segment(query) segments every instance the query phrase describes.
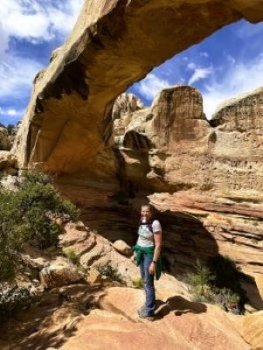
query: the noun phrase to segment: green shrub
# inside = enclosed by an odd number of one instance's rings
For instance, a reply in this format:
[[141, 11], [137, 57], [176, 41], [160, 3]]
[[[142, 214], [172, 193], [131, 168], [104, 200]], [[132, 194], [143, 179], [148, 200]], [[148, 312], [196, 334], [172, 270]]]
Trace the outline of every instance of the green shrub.
[[0, 283], [0, 316], [4, 316], [4, 315], [8, 316], [13, 310], [21, 308], [28, 307], [32, 301], [33, 298], [27, 288], [19, 287], [16, 285], [11, 285], [4, 283]]
[[57, 244], [60, 231], [60, 226], [56, 223], [55, 218], [62, 217], [69, 219], [76, 220], [79, 214], [79, 212], [75, 206], [69, 202], [62, 199], [58, 192], [52, 184], [49, 176], [38, 171], [34, 171], [23, 174], [21, 183], [17, 191], [9, 191], [0, 187], [0, 216], [1, 220], [0, 225], [0, 280], [5, 280], [12, 275], [18, 252], [22, 249], [24, 243], [29, 241], [33, 242], [39, 247], [43, 249]]
[[245, 290], [241, 287], [241, 279], [246, 277], [236, 266], [234, 261], [228, 256], [217, 255], [208, 259], [208, 264], [209, 268], [215, 276], [213, 283], [214, 288], [221, 289], [219, 290], [225, 289], [230, 290], [230, 294], [237, 295], [239, 296], [239, 303], [242, 307], [248, 301]]
[[143, 281], [142, 278], [137, 278], [139, 279], [136, 279], [132, 281], [133, 287], [139, 289], [143, 289], [144, 287]]
[[210, 258], [207, 265], [203, 264], [198, 260], [194, 265], [194, 272], [189, 274], [188, 275], [186, 281], [190, 286], [190, 291], [192, 295], [192, 301], [199, 302], [217, 303], [224, 307], [228, 311], [234, 308], [240, 312], [244, 304], [247, 300], [245, 292], [242, 288], [240, 282], [241, 274], [236, 267], [234, 262], [228, 257], [219, 255]]
[[223, 287], [225, 288], [220, 289], [216, 295], [216, 297], [217, 301], [223, 305], [228, 306], [228, 307], [231, 305], [236, 304], [238, 303], [240, 298], [238, 294], [235, 293], [228, 288], [227, 288]]
[[211, 272], [207, 266], [201, 263], [199, 259], [197, 259], [195, 264], [193, 266], [195, 271], [192, 273], [188, 274], [187, 279], [188, 283], [195, 288], [196, 293], [203, 294], [206, 286], [212, 281], [215, 277]]
[[116, 268], [114, 268], [110, 265], [103, 265], [105, 266], [100, 265], [98, 266], [97, 267], [98, 272], [99, 271], [101, 275], [108, 277], [110, 280], [115, 281], [122, 283], [124, 282], [122, 277], [119, 273]]
[[78, 265], [79, 263], [79, 257], [74, 250], [75, 249], [70, 248], [68, 249], [64, 249], [63, 251], [67, 258], [74, 264]]

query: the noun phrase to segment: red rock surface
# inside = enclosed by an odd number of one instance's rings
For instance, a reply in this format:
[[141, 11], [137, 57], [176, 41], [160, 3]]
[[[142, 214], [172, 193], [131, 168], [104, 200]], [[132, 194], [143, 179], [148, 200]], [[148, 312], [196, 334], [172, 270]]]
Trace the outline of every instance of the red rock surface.
[[63, 345], [61, 349], [66, 350], [103, 349], [110, 348], [118, 350], [124, 347], [128, 350], [143, 349], [183, 349], [222, 350], [229, 349], [238, 350], [251, 348], [241, 337], [234, 325], [225, 312], [215, 306], [190, 302], [179, 296], [175, 296], [167, 300], [162, 301], [156, 320], [152, 322], [145, 320], [141, 320], [136, 314], [136, 310], [143, 304], [143, 293], [139, 290], [114, 287], [107, 290], [106, 295], [100, 300], [100, 307], [107, 311], [95, 310], [78, 323], [76, 333]]

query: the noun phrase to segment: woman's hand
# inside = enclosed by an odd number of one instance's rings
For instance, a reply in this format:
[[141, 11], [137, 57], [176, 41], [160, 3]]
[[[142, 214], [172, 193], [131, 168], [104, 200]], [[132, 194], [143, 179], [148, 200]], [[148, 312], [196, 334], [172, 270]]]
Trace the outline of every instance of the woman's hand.
[[130, 260], [134, 263], [136, 263], [136, 256], [137, 255], [133, 254], [130, 259], [132, 259]]
[[151, 264], [149, 266], [149, 272], [150, 274], [154, 274], [156, 270], [156, 268], [155, 263], [151, 262]]

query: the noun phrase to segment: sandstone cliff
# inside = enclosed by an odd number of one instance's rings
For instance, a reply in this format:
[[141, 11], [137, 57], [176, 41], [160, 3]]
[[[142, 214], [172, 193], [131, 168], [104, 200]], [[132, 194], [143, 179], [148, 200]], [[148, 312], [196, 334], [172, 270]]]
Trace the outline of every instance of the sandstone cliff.
[[[261, 145], [263, 134], [262, 124], [263, 88], [225, 103], [214, 116], [210, 122], [206, 120], [202, 105], [202, 97], [197, 90], [186, 86], [178, 86], [161, 91], [156, 98], [151, 108], [141, 109], [132, 113], [129, 118], [124, 114], [121, 119], [124, 125], [123, 134], [114, 139], [125, 168], [121, 174], [127, 180], [122, 182], [128, 194], [139, 195], [135, 189], [148, 191], [151, 202], [162, 212], [169, 210], [171, 217], [164, 218], [167, 224], [167, 238], [166, 247], [174, 257], [172, 265], [191, 264], [197, 253], [204, 258], [217, 253], [230, 256], [243, 271], [251, 275], [262, 273], [263, 250], [262, 229], [263, 205], [262, 201], [263, 169]], [[187, 246], [184, 242], [191, 242], [192, 250]], [[189, 215], [179, 219], [182, 213]]]

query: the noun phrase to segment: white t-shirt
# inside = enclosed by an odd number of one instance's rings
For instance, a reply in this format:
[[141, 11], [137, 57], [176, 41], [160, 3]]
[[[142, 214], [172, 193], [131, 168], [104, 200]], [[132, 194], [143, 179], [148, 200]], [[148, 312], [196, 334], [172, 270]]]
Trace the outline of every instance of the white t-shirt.
[[138, 233], [139, 236], [138, 237], [137, 244], [144, 247], [154, 246], [154, 239], [153, 234], [157, 232], [162, 231], [161, 225], [159, 221], [158, 220], [154, 220], [151, 225], [152, 229], [152, 232], [151, 229], [149, 227], [150, 223], [149, 225], [143, 224], [139, 226]]

